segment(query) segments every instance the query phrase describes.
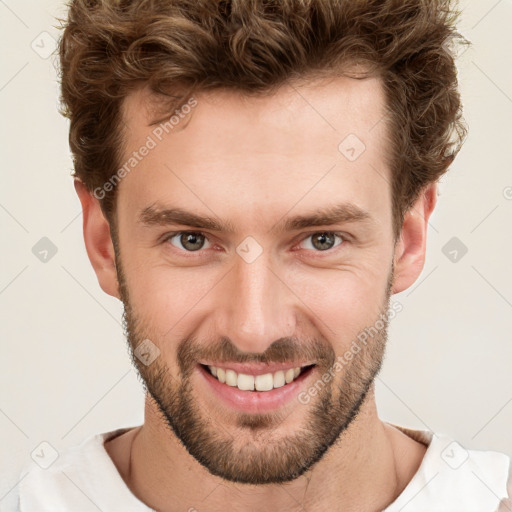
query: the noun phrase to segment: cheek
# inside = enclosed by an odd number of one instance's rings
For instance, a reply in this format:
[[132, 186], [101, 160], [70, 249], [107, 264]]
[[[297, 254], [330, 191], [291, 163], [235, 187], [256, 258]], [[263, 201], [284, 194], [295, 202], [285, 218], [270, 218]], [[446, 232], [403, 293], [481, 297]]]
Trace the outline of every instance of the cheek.
[[129, 278], [130, 301], [139, 318], [158, 332], [160, 336], [171, 334], [175, 337], [185, 333], [185, 326], [198, 321], [197, 314], [201, 309], [201, 304], [211, 293], [220, 277], [213, 271], [197, 268], [170, 268], [164, 264], [155, 266], [139, 267], [139, 271], [134, 271]]
[[317, 328], [326, 339], [336, 340], [336, 351], [344, 350], [360, 332], [374, 323], [385, 307], [386, 293], [388, 282], [388, 275], [384, 268], [360, 268], [313, 271], [306, 273], [299, 279], [295, 276], [295, 284], [290, 286], [304, 305], [300, 308], [314, 321]]

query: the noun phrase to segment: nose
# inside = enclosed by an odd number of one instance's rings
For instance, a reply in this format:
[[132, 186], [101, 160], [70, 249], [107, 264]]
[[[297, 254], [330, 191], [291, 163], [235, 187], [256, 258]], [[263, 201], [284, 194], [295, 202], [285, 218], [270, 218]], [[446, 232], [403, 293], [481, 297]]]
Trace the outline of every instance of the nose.
[[284, 280], [277, 271], [272, 268], [270, 258], [263, 252], [256, 260], [249, 263], [242, 258], [237, 256], [232, 270], [226, 275], [222, 289], [222, 300], [217, 311], [220, 324], [220, 332], [226, 336], [236, 345], [238, 349], [245, 352], [262, 353], [276, 340], [294, 335], [296, 326], [294, 303], [296, 299]]

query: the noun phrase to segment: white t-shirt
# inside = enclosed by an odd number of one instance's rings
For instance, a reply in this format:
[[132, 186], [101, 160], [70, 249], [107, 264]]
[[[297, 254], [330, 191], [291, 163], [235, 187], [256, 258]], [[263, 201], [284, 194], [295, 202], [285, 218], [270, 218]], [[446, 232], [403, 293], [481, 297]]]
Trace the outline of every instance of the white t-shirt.
[[[420, 467], [400, 496], [382, 512], [497, 512], [501, 499], [507, 498], [507, 479], [511, 478], [510, 459], [507, 455], [493, 451], [465, 450], [461, 445], [444, 435], [436, 435], [428, 431], [413, 430], [393, 425], [410, 437], [428, 446]], [[64, 450], [50, 467], [43, 469], [34, 462], [24, 468], [22, 475], [26, 475], [19, 484], [18, 505], [16, 512], [107, 512], [155, 512], [131, 493], [104, 447], [104, 442], [129, 430], [125, 428], [92, 436], [86, 439], [79, 445]]]

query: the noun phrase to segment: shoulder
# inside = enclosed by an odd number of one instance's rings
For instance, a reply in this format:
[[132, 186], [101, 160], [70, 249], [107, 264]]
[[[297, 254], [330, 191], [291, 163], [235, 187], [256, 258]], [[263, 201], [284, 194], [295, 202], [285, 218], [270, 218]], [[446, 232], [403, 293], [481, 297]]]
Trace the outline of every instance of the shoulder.
[[60, 453], [55, 453], [44, 463], [33, 460], [23, 468], [18, 493], [18, 504], [20, 512], [62, 512], [72, 510], [95, 510], [99, 507], [104, 510], [109, 510], [108, 506], [103, 509], [101, 505], [106, 505], [109, 501], [111, 496], [116, 493], [121, 497], [128, 492], [121, 477], [117, 471], [104, 446], [105, 442], [125, 432], [130, 429], [119, 429], [114, 431], [102, 433], [90, 436], [77, 445], [66, 448]]
[[[511, 484], [511, 460], [509, 456], [497, 451], [469, 449], [447, 435], [408, 429], [396, 426], [404, 433], [428, 446], [425, 454], [417, 471], [402, 493], [385, 512], [393, 512], [397, 510], [421, 512], [445, 511], [486, 512], [496, 512], [501, 501], [509, 496]], [[507, 481], [509, 488], [507, 492]]]

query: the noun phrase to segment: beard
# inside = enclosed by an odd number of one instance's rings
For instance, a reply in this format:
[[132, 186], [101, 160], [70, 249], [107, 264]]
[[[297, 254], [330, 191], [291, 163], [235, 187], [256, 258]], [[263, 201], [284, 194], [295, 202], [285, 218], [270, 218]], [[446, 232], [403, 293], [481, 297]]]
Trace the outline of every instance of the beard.
[[[313, 339], [280, 338], [270, 345], [264, 353], [240, 352], [230, 340], [224, 337], [217, 341], [199, 343], [195, 337], [187, 337], [176, 343], [177, 372], [173, 373], [162, 356], [158, 357], [149, 365], [143, 364], [133, 351], [147, 338], [162, 350], [169, 343], [150, 334], [155, 332], [154, 326], [137, 315], [132, 306], [125, 277], [116, 250], [116, 263], [120, 293], [124, 306], [123, 322], [131, 356], [147, 394], [155, 403], [170, 434], [176, 436], [188, 453], [212, 474], [229, 481], [255, 485], [285, 483], [296, 479], [314, 466], [335, 443], [339, 441], [358, 414], [381, 368], [387, 340], [388, 312], [393, 276], [393, 267], [390, 272], [384, 302], [381, 306], [379, 315], [371, 325], [364, 327], [358, 332], [377, 331], [369, 342], [363, 343], [354, 338], [352, 345], [360, 349], [349, 362], [345, 361], [342, 370], [333, 371], [337, 358], [331, 343], [321, 337]], [[221, 421], [209, 414], [209, 409], [216, 415], [220, 409], [214, 406], [206, 407], [200, 403], [192, 382], [200, 360], [231, 362], [253, 362], [314, 361], [320, 388], [306, 406], [303, 401], [287, 414], [279, 410], [267, 413], [222, 412]], [[285, 420], [301, 406], [305, 411], [298, 426], [286, 428]], [[321, 378], [328, 373], [334, 376], [327, 382]], [[377, 329], [372, 326], [379, 324], [383, 327]], [[279, 435], [277, 428], [285, 431]]]

